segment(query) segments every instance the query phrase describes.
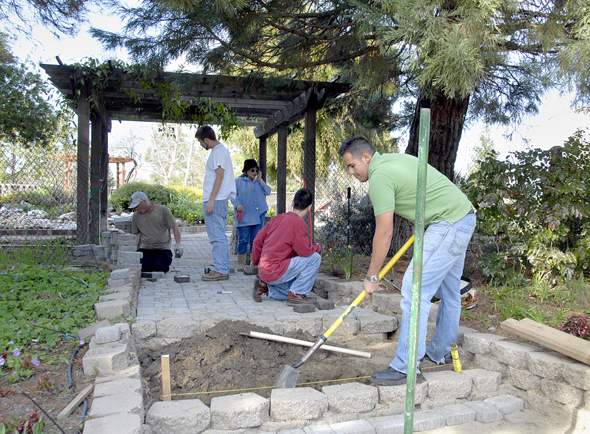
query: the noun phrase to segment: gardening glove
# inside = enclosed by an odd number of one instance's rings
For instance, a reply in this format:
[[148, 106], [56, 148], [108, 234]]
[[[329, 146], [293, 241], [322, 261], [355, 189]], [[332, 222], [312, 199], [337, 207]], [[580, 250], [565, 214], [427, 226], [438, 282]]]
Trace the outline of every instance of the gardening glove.
[[238, 222], [241, 222], [243, 219], [244, 211], [238, 211], [236, 214], [236, 218]]
[[184, 248], [183, 247], [180, 243], [176, 243], [174, 247], [175, 255], [176, 258], [181, 258], [184, 252]]

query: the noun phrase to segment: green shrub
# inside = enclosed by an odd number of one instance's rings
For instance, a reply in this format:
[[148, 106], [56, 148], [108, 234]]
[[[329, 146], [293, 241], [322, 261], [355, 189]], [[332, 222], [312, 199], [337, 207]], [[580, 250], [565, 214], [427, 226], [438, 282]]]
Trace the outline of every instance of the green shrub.
[[[202, 200], [197, 200], [192, 202], [178, 203], [173, 203], [168, 205], [174, 217], [181, 218], [189, 225], [201, 224], [204, 223], [204, 213]], [[234, 209], [230, 202], [228, 210], [228, 214], [226, 222], [227, 225], [234, 225]]]
[[26, 211], [33, 209], [42, 209], [47, 211], [47, 208], [65, 207], [66, 205], [70, 205], [76, 202], [75, 197], [60, 187], [56, 186], [52, 186], [48, 187], [44, 187], [12, 193], [2, 196], [0, 200], [1, 203], [13, 203], [21, 205], [21, 200], [32, 205], [32, 208], [26, 209]]
[[514, 152], [503, 161], [496, 160], [496, 154], [488, 156], [481, 162], [479, 169], [469, 177], [464, 186], [464, 190], [477, 210], [478, 221], [474, 241], [483, 258], [480, 264], [484, 274], [500, 283], [510, 274], [507, 270], [519, 271], [524, 267], [529, 268], [536, 275], [571, 279], [575, 274], [587, 272], [590, 261], [590, 144], [579, 131], [566, 141], [563, 148], [555, 148], [549, 151], [534, 149], [524, 152]]
[[144, 182], [130, 182], [115, 190], [113, 192], [109, 198], [109, 203], [118, 210], [123, 210], [129, 207], [130, 198], [133, 193], [137, 191], [143, 191], [148, 197], [149, 201], [156, 204], [167, 205], [171, 202], [173, 191], [171, 189], [159, 184], [151, 184]]
[[189, 187], [181, 185], [171, 185], [169, 188], [173, 190], [173, 193], [171, 202], [175, 203], [192, 202], [199, 200], [202, 201], [203, 195], [203, 190], [192, 187]]

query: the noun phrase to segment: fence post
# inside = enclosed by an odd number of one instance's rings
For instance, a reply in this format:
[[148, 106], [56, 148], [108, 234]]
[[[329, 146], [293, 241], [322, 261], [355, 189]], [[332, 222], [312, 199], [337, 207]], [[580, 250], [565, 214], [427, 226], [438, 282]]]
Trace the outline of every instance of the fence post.
[[78, 132], [77, 175], [77, 245], [88, 244], [89, 240], [88, 234], [89, 210], [89, 202], [88, 198], [89, 188], [89, 178], [88, 174], [89, 168], [89, 137], [90, 107], [88, 99], [88, 92], [86, 86], [80, 87], [80, 95], [77, 101], [78, 105]]

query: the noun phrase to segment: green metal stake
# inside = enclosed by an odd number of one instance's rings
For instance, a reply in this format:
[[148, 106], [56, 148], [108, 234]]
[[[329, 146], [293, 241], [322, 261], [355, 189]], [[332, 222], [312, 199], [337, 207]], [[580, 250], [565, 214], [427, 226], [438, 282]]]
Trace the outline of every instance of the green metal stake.
[[417, 354], [420, 314], [421, 285], [422, 277], [424, 230], [425, 222], [425, 207], [427, 172], [430, 113], [430, 109], [421, 108], [420, 113], [420, 119], [417, 188], [414, 249], [413, 260], [413, 275], [409, 337], [409, 350], [408, 355], [406, 399], [404, 429], [404, 434], [411, 434], [413, 430], [417, 362]]

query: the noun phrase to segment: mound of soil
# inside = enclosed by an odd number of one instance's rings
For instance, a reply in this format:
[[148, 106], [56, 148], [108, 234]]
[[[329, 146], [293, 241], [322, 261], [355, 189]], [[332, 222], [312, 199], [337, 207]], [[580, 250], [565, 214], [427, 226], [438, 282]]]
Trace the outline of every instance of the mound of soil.
[[[170, 355], [171, 384], [172, 394], [189, 394], [180, 396], [173, 396], [172, 399], [201, 399], [205, 404], [209, 404], [212, 397], [238, 393], [237, 389], [257, 388], [250, 391], [265, 397], [269, 397], [285, 365], [292, 365], [301, 359], [310, 348], [301, 346], [247, 337], [239, 334], [250, 330], [273, 334], [270, 330], [264, 327], [257, 327], [242, 321], [223, 321], [207, 331], [176, 343], [163, 347], [143, 349], [138, 355], [141, 365], [141, 372], [148, 385], [146, 409], [155, 401], [161, 400], [161, 355]], [[371, 375], [375, 367], [367, 359], [321, 350], [317, 350], [309, 360], [299, 368], [298, 384], [302, 383], [343, 379]], [[317, 341], [310, 334], [299, 331], [297, 335], [291, 337], [312, 342]], [[339, 384], [339, 382], [312, 384], [308, 385], [319, 390], [324, 385]], [[368, 383], [368, 379], [359, 379], [358, 382]], [[392, 347], [387, 345], [390, 353]]]

